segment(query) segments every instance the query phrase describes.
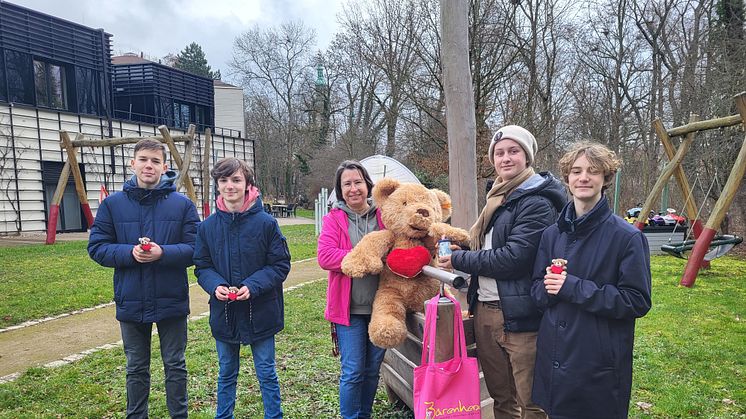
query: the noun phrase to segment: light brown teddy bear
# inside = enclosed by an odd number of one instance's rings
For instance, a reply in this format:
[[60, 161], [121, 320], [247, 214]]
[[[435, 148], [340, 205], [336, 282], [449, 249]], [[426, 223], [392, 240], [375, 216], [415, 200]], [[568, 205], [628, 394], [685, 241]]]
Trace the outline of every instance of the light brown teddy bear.
[[379, 287], [373, 303], [369, 334], [371, 341], [377, 346], [388, 349], [398, 346], [405, 340], [407, 333], [405, 318], [407, 312], [424, 311], [424, 302], [439, 291], [439, 282], [421, 273], [422, 267], [432, 262], [437, 241], [444, 235], [454, 243], [469, 243], [468, 231], [442, 223], [451, 215], [451, 200], [447, 194], [437, 189], [428, 189], [420, 184], [402, 183], [392, 178], [383, 178], [372, 189], [373, 199], [381, 210], [382, 220], [387, 229], [367, 234], [342, 261], [341, 268], [344, 273], [353, 278], [360, 278], [367, 274], [379, 274]]

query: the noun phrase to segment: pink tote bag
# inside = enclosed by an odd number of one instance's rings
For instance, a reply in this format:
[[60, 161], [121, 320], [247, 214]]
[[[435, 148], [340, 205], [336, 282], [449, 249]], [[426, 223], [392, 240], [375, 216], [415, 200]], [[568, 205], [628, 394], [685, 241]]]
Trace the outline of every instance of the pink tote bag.
[[454, 298], [447, 296], [454, 304], [454, 314], [453, 359], [438, 363], [434, 362], [435, 351], [438, 297], [436, 296], [427, 303], [424, 329], [421, 365], [414, 368], [414, 403], [413, 408], [416, 419], [454, 418], [481, 418], [479, 370], [476, 358], [467, 357], [463, 324], [460, 305]]

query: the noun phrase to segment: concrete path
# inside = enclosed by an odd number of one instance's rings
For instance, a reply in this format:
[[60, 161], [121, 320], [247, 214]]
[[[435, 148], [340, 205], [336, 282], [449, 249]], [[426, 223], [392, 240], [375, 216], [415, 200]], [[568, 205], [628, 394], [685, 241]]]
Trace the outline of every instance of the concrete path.
[[[68, 362], [78, 359], [90, 352], [118, 344], [121, 340], [119, 325], [115, 318], [115, 308], [113, 303], [96, 308], [83, 310], [74, 314], [58, 316], [50, 320], [44, 320], [34, 325], [7, 330], [0, 332], [0, 382], [11, 379], [32, 366], [51, 365]], [[325, 277], [326, 273], [318, 267], [315, 259], [292, 263], [291, 271], [284, 285], [285, 289]], [[203, 317], [209, 309], [207, 294], [195, 283], [190, 289], [190, 301], [191, 319]], [[46, 238], [45, 233], [25, 233], [19, 236], [0, 236], [0, 246], [18, 246], [44, 243]], [[57, 241], [88, 240], [88, 232], [57, 234]], [[314, 220], [300, 217], [295, 218], [277, 218], [279, 225], [312, 224]]]
[[[111, 305], [46, 321], [33, 325], [0, 333], [0, 382], [12, 379], [30, 367], [35, 366], [62, 364], [76, 360], [88, 353], [118, 344], [121, 339], [119, 325], [115, 318], [115, 306]], [[326, 277], [326, 272], [320, 269], [315, 258], [293, 263], [288, 277], [284, 284], [285, 289]], [[191, 319], [203, 317], [209, 311], [207, 294], [196, 284], [190, 287], [190, 299]]]

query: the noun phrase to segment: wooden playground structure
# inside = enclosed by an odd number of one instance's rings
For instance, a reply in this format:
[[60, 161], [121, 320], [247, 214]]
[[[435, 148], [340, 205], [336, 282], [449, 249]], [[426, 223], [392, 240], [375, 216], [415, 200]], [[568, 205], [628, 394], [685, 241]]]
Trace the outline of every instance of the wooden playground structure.
[[[688, 124], [666, 130], [659, 118], [654, 121], [653, 126], [669, 160], [646, 199], [635, 226], [641, 230], [645, 227], [644, 216], [649, 214], [671, 176], [674, 176], [685, 200], [685, 208], [695, 240], [691, 245], [691, 251], [680, 284], [691, 288], [701, 267], [709, 267], [709, 262], [704, 258], [713, 244], [713, 240], [739, 188], [746, 171], [746, 136], [725, 185], [706, 223], [703, 227], [693, 198], [690, 193], [691, 188], [681, 164], [692, 143], [697, 132], [741, 124], [746, 133], [746, 91], [734, 97], [739, 114], [699, 122], [697, 115], [692, 116]], [[676, 150], [671, 139], [671, 137], [685, 136]]]
[[[141, 140], [148, 139], [158, 141], [167, 145], [170, 155], [180, 174], [175, 186], [178, 192], [183, 188], [188, 198], [199, 208], [194, 184], [189, 174], [192, 158], [196, 129], [195, 125], [190, 124], [186, 134], [173, 136], [165, 125], [158, 126], [161, 136], [141, 137], [128, 137], [97, 139], [86, 139], [82, 133], [75, 133], [75, 139], [71, 141], [70, 134], [66, 131], [60, 131], [60, 148], [66, 151], [67, 159], [60, 175], [50, 207], [50, 211], [47, 228], [46, 244], [54, 244], [56, 239], [56, 229], [60, 205], [69, 176], [72, 173], [78, 198], [89, 227], [93, 225], [94, 219], [88, 200], [87, 194], [78, 163], [78, 149], [82, 147], [109, 147], [136, 143]], [[210, 178], [209, 170], [212, 136], [210, 128], [206, 128], [204, 135], [203, 153], [201, 167], [202, 185], [209, 185]], [[209, 194], [203, 192], [202, 203], [203, 218], [210, 214]], [[185, 149], [183, 158], [176, 146], [177, 141], [185, 143]]]

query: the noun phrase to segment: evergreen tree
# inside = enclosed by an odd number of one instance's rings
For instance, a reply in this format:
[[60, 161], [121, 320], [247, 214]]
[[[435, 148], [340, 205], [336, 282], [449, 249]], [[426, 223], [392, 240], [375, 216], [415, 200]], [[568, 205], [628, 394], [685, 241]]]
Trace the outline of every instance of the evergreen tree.
[[193, 42], [185, 47], [176, 57], [174, 67], [194, 74], [219, 80], [221, 78], [220, 71], [212, 71], [211, 67], [207, 62], [204, 51], [200, 45], [195, 42]]

